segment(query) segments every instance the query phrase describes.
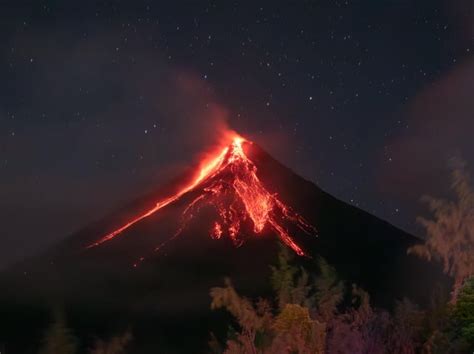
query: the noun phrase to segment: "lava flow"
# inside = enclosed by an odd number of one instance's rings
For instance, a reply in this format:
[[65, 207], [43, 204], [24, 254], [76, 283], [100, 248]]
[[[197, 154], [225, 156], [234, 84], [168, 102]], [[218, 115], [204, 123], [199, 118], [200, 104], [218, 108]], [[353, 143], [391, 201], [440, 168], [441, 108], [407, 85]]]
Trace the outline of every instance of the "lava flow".
[[158, 202], [153, 208], [138, 216], [119, 228], [103, 237], [87, 247], [89, 248], [97, 246], [114, 238], [133, 225], [179, 199], [185, 194], [192, 191], [199, 191], [198, 195], [185, 209], [183, 213], [183, 224], [173, 238], [180, 234], [183, 229], [203, 205], [210, 205], [216, 208], [218, 216], [210, 232], [210, 237], [218, 239], [226, 234], [237, 246], [244, 242], [240, 236], [242, 224], [250, 219], [255, 234], [261, 234], [266, 226], [272, 229], [284, 243], [299, 255], [305, 255], [304, 251], [296, 243], [285, 226], [286, 222], [291, 224], [308, 234], [316, 234], [316, 230], [302, 217], [278, 199], [276, 195], [269, 192], [263, 185], [257, 175], [257, 167], [244, 152], [243, 143], [251, 143], [234, 133], [231, 143], [210, 159], [202, 164], [195, 178], [175, 194]]

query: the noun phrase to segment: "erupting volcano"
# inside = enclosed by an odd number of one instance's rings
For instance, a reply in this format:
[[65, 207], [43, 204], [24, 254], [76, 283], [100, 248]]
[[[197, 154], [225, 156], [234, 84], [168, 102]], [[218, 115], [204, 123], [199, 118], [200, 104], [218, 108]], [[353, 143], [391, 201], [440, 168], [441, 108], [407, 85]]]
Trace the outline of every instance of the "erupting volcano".
[[[0, 324], [0, 334], [9, 332], [21, 349], [13, 352], [28, 352], [24, 338], [25, 324], [44, 327], [44, 320], [29, 309], [36, 303], [38, 313], [44, 314], [44, 299], [59, 299], [68, 308], [73, 309], [83, 323], [85, 336], [93, 328], [103, 329], [110, 324], [120, 322], [130, 324], [142, 336], [135, 340], [151, 344], [154, 352], [162, 351], [163, 342], [173, 349], [164, 352], [206, 352], [209, 333], [228, 327], [221, 324], [222, 314], [210, 312], [209, 289], [222, 283], [223, 278], [230, 278], [238, 291], [252, 299], [271, 292], [271, 284], [267, 280], [280, 252], [279, 241], [302, 257], [294, 256], [295, 266], [305, 266], [310, 280], [319, 271], [313, 259], [321, 257], [334, 266], [340, 278], [350, 284], [357, 284], [371, 294], [371, 300], [376, 306], [391, 308], [395, 300], [409, 298], [420, 304], [429, 304], [429, 288], [440, 279], [441, 269], [407, 252], [407, 248], [419, 243], [418, 239], [367, 213], [335, 198], [277, 161], [255, 143], [231, 133], [188, 174], [131, 201], [110, 214], [87, 225], [37, 257], [16, 265], [0, 277], [0, 312], [13, 314]], [[160, 253], [137, 266], [144, 256], [155, 255]], [[181, 340], [183, 331], [190, 334], [185, 341]], [[317, 225], [319, 237], [308, 237], [317, 234], [313, 225]], [[159, 332], [165, 334], [156, 340]]]
[[294, 240], [287, 228], [295, 227], [310, 235], [316, 235], [316, 229], [290, 207], [283, 203], [276, 195], [269, 192], [258, 177], [256, 164], [246, 155], [244, 144], [251, 149], [252, 143], [236, 134], [232, 134], [226, 146], [201, 164], [198, 172], [192, 180], [173, 195], [157, 202], [153, 208], [136, 217], [88, 246], [88, 248], [94, 247], [113, 239], [135, 224], [177, 201], [184, 195], [193, 191], [198, 192], [198, 196], [187, 205], [182, 215], [182, 224], [176, 233], [172, 238], [156, 247], [156, 251], [180, 234], [183, 229], [202, 207], [206, 205], [215, 207], [218, 217], [214, 222], [210, 232], [211, 238], [218, 239], [225, 235], [229, 237], [237, 247], [243, 243], [242, 232], [242, 226], [247, 220], [252, 222], [254, 235], [259, 235], [267, 228], [272, 230], [280, 239], [284, 243], [300, 256], [306, 255], [302, 249]]

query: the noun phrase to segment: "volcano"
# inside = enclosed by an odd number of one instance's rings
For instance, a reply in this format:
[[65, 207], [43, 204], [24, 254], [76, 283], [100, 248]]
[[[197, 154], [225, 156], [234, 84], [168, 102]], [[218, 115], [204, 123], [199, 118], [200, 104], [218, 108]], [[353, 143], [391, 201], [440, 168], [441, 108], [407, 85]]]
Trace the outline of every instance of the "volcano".
[[223, 314], [210, 312], [209, 288], [223, 284], [224, 277], [230, 277], [239, 292], [251, 297], [269, 295], [270, 265], [275, 263], [280, 243], [294, 252], [295, 261], [310, 269], [314, 268], [314, 259], [321, 256], [335, 267], [340, 277], [348, 283], [355, 283], [369, 292], [375, 305], [390, 308], [395, 301], [407, 297], [420, 304], [427, 303], [435, 282], [448, 283], [437, 264], [429, 263], [407, 254], [407, 248], [422, 241], [363, 211], [338, 200], [276, 161], [256, 144], [232, 132], [224, 144], [203, 160], [196, 170], [160, 189], [132, 202], [116, 212], [82, 229], [39, 257], [19, 263], [1, 275], [1, 298], [0, 341], [10, 343], [16, 353], [28, 352], [23, 336], [38, 337], [47, 320], [51, 305], [59, 303], [69, 311], [73, 328], [83, 336], [110, 333], [124, 326], [132, 325], [136, 339], [135, 353], [149, 353], [151, 348], [167, 352], [205, 352], [210, 330], [218, 334], [227, 331], [221, 322]]
[[[306, 255], [303, 251], [294, 241], [282, 222], [289, 222], [308, 234], [315, 234], [316, 230], [307, 221], [278, 199], [276, 194], [270, 193], [264, 186], [257, 175], [257, 168], [244, 150], [244, 143], [251, 144], [241, 137], [235, 134], [230, 140], [230, 144], [209, 161], [203, 163], [197, 175], [187, 184], [179, 189], [175, 194], [157, 202], [153, 208], [135, 217], [120, 227], [91, 244], [88, 248], [94, 247], [111, 240], [144, 219], [158, 212], [167, 206], [178, 201], [183, 195], [195, 191], [199, 191], [199, 195], [187, 205], [183, 213], [183, 225], [172, 239], [178, 236], [189, 221], [200, 208], [205, 205], [214, 205], [219, 215], [220, 220], [214, 222], [211, 232], [211, 237], [218, 239], [223, 235], [223, 226], [227, 234], [237, 247], [243, 244], [241, 225], [248, 219], [253, 223], [253, 234], [261, 234], [266, 226], [270, 227], [280, 240], [300, 256]], [[158, 246], [154, 251], [159, 251], [166, 242]], [[143, 256], [140, 261], [144, 260]]]

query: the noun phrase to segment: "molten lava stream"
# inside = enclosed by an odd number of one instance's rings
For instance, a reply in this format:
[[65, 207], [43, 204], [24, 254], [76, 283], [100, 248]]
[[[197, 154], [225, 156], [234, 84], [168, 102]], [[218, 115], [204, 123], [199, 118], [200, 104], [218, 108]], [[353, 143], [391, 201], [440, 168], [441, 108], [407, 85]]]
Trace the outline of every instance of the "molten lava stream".
[[184, 187], [175, 194], [157, 203], [154, 207], [143, 214], [138, 216], [114, 231], [106, 235], [97, 241], [86, 247], [89, 248], [94, 247], [112, 239], [133, 225], [144, 219], [177, 200], [183, 195], [190, 191], [194, 188], [215, 171], [220, 163], [222, 163], [223, 158], [227, 152], [228, 148], [225, 148], [217, 157], [208, 163], [201, 167], [200, 171], [196, 178], [189, 184]]
[[292, 249], [299, 255], [305, 255], [304, 251], [298, 246], [285, 227], [284, 223], [291, 223], [307, 234], [316, 234], [316, 230], [301, 216], [295, 212], [267, 190], [257, 176], [257, 167], [246, 155], [242, 145], [245, 140], [239, 136], [235, 135], [230, 144], [208, 162], [201, 165], [199, 172], [194, 179], [175, 194], [159, 202], [151, 209], [93, 243], [88, 248], [94, 247], [111, 240], [133, 225], [179, 199], [185, 194], [194, 190], [201, 192], [185, 209], [183, 213], [183, 222], [177, 233], [173, 237], [156, 248], [157, 250], [179, 235], [186, 225], [197, 213], [203, 205], [213, 205], [217, 210], [220, 220], [215, 222], [210, 232], [210, 236], [215, 239], [220, 239], [224, 234], [228, 235], [237, 246], [243, 242], [239, 237], [241, 224], [249, 218], [253, 224], [253, 230], [255, 234], [261, 234], [267, 224], [276, 233], [282, 242]]

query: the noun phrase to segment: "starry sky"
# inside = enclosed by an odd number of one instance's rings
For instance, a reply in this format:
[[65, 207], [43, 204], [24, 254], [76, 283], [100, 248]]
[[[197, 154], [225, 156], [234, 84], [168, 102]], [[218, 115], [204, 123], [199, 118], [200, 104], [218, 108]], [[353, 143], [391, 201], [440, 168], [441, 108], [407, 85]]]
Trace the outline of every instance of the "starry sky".
[[424, 194], [447, 196], [452, 158], [462, 158], [473, 172], [474, 95], [474, 3], [470, 0], [430, 0], [338, 1], [303, 0], [278, 2], [239, 1], [135, 2], [104, 1], [69, 5], [62, 1], [0, 2], [0, 267], [44, 249], [82, 226], [109, 213], [127, 201], [155, 189], [190, 165], [201, 151], [215, 142], [223, 128], [230, 127], [261, 145], [284, 164], [338, 198], [370, 212], [406, 230], [420, 234], [414, 218], [425, 210], [418, 200]]

